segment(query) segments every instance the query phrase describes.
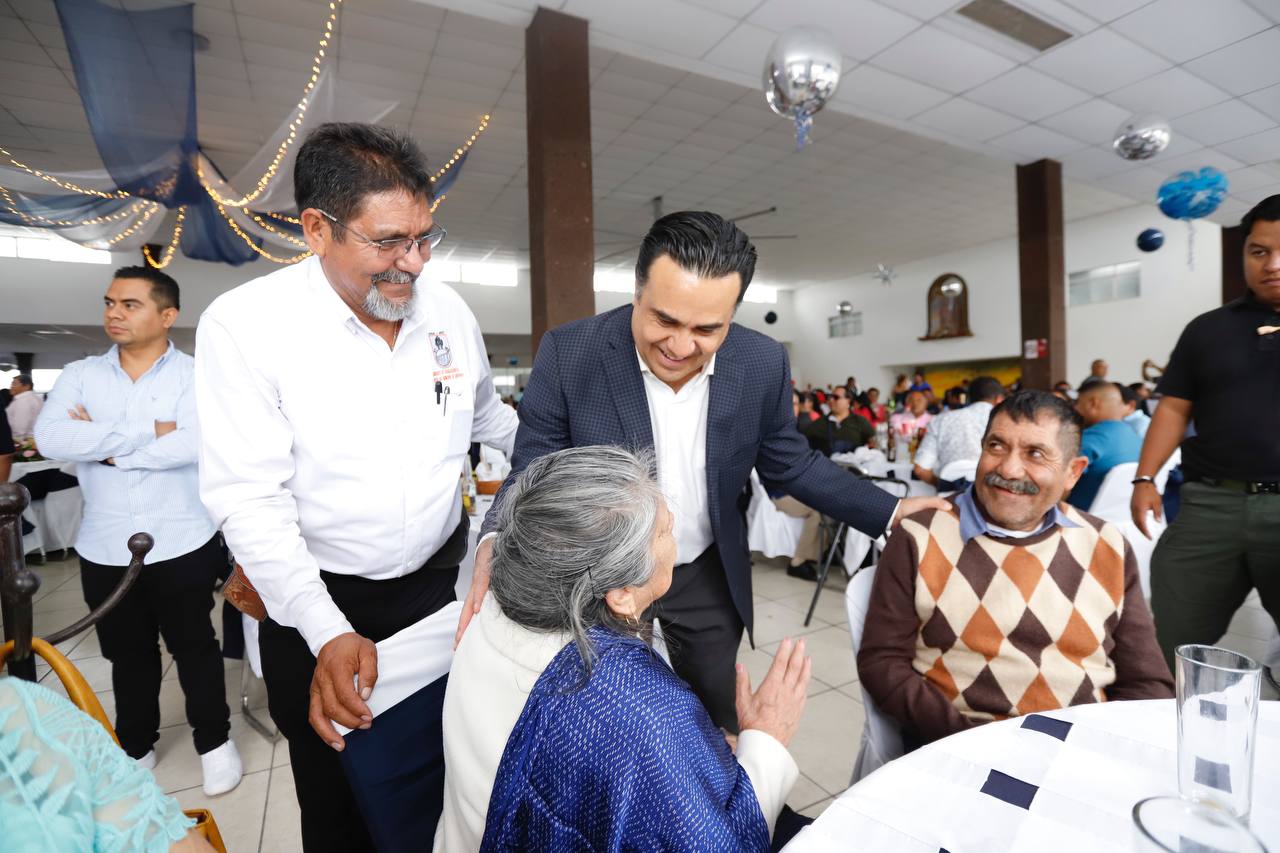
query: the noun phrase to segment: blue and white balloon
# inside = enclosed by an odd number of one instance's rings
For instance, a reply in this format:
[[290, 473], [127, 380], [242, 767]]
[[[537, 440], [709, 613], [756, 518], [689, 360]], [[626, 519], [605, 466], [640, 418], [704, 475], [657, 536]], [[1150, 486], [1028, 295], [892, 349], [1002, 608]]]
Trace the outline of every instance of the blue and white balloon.
[[1196, 171], [1183, 171], [1169, 178], [1160, 187], [1157, 194], [1157, 202], [1162, 212], [1173, 219], [1192, 220], [1211, 215], [1221, 204], [1228, 192], [1228, 178], [1219, 170], [1212, 167], [1204, 167]]

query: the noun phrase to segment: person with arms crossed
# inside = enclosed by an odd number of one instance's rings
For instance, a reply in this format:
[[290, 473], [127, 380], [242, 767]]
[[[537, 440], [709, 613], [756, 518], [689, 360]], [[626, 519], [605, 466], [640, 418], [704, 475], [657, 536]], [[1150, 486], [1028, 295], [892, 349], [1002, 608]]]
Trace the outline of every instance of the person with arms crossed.
[[[453, 600], [458, 568], [468, 545], [468, 521], [461, 508], [460, 477], [472, 440], [511, 452], [518, 418], [495, 392], [479, 327], [461, 297], [443, 285], [420, 287], [416, 281], [445, 232], [433, 219], [430, 171], [418, 145], [402, 133], [365, 124], [324, 124], [311, 133], [298, 151], [293, 183], [303, 231], [314, 257], [241, 286], [217, 298], [201, 319], [197, 336], [197, 400], [204, 419], [200, 494], [268, 611], [259, 636], [270, 714], [288, 740], [305, 850], [371, 851], [372, 840], [335, 752], [346, 745], [330, 722], [365, 730], [374, 725], [367, 701], [378, 677], [376, 643], [427, 617]], [[340, 418], [335, 416], [332, 388], [359, 389]]]
[[[1217, 642], [1251, 589], [1257, 589], [1264, 609], [1280, 623], [1280, 263], [1280, 195], [1272, 195], [1255, 206], [1241, 221], [1245, 233], [1243, 265], [1247, 294], [1194, 319], [1184, 328], [1157, 387], [1161, 397], [1142, 445], [1131, 505], [1134, 523], [1147, 535], [1147, 513], [1162, 519], [1162, 499], [1153, 479], [1180, 444], [1184, 477], [1180, 512], [1156, 545], [1151, 561], [1152, 607], [1161, 648], [1171, 666], [1177, 645]], [[1193, 418], [1196, 435], [1184, 438]]]
[[[688, 683], [719, 727], [737, 732], [734, 666], [743, 628], [752, 629], [751, 565], [741, 498], [753, 465], [766, 485], [876, 537], [897, 517], [931, 506], [949, 506], [937, 498], [899, 500], [869, 483], [859, 481], [807, 445], [795, 426], [788, 359], [781, 344], [732, 322], [754, 272], [756, 251], [743, 231], [714, 213], [685, 211], [659, 218], [643, 240], [636, 268], [636, 293], [632, 304], [552, 330], [541, 341], [523, 401], [512, 470], [503, 487], [505, 491], [531, 460], [568, 447], [604, 444], [655, 449], [659, 482], [672, 504], [678, 555], [671, 590], [656, 606], [675, 671]], [[459, 638], [480, 606], [488, 582], [489, 534], [497, 518], [489, 513], [471, 587], [460, 621]]]
[[204, 793], [212, 796], [230, 791], [241, 781], [242, 764], [230, 732], [222, 657], [211, 620], [214, 587], [226, 562], [225, 548], [199, 498], [197, 460], [200, 433], [195, 402], [193, 358], [175, 348], [167, 334], [179, 314], [179, 287], [168, 274], [146, 266], [117, 269], [104, 297], [104, 328], [114, 345], [106, 354], [71, 363], [62, 371], [35, 425], [35, 438], [43, 456], [73, 461], [84, 498], [84, 515], [74, 546], [80, 557], [83, 597], [90, 610], [102, 604], [118, 586], [132, 558], [126, 544], [134, 532], [149, 532], [155, 543], [141, 574], [126, 596], [95, 625], [103, 656], [111, 661], [118, 738], [126, 753], [144, 767], [154, 767], [161, 719], [159, 701], [163, 670], [157, 639], [162, 635], [177, 667], [195, 747], [201, 757]]

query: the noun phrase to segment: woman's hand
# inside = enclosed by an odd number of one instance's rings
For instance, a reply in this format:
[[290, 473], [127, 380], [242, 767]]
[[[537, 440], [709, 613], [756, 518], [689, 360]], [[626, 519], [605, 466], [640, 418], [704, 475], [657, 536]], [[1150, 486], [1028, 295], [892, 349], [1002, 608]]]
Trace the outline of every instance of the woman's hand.
[[770, 669], [758, 689], [752, 694], [749, 676], [741, 663], [736, 666], [736, 706], [740, 730], [755, 729], [767, 733], [786, 746], [794, 735], [802, 715], [811, 673], [811, 660], [805, 653], [804, 639], [794, 642], [789, 637], [781, 642]]

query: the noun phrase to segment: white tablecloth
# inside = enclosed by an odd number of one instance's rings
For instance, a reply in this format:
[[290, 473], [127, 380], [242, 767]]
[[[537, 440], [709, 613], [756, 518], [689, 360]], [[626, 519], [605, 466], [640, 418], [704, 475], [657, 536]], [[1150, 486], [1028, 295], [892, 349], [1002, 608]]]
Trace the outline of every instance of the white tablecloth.
[[[1072, 853], [1135, 850], [1130, 810], [1136, 802], [1149, 796], [1177, 794], [1175, 701], [1155, 700], [1093, 704], [989, 724], [943, 739], [888, 764], [845, 792], [784, 849], [789, 853], [860, 850], [882, 853], [1002, 853], [1023, 851]], [[1280, 851], [1280, 702], [1260, 702], [1251, 827], [1269, 849]], [[1056, 731], [1049, 733], [1034, 728], [1037, 721]], [[1030, 800], [1027, 808], [1009, 801]]]
[[[51, 493], [46, 499], [33, 501], [24, 514], [24, 518], [35, 526], [36, 530], [24, 537], [24, 552], [63, 550], [73, 546], [77, 535], [83, 512], [83, 495], [78, 487]], [[40, 471], [58, 469], [74, 477], [76, 463], [51, 460], [44, 460], [35, 462], [13, 462], [9, 482], [17, 482], [21, 477]]]

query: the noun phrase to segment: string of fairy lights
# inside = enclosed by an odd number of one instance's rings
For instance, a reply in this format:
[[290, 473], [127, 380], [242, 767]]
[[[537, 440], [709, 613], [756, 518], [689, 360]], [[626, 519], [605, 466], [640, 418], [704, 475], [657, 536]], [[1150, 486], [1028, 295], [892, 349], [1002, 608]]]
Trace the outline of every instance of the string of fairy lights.
[[[287, 132], [266, 169], [256, 182], [253, 190], [237, 198], [224, 197], [206, 177], [201, 156], [195, 159], [196, 172], [203, 188], [233, 232], [260, 256], [278, 264], [294, 264], [312, 255], [309, 250], [287, 257], [279, 257], [263, 249], [241, 228], [226, 208], [240, 209], [249, 215], [256, 225], [280, 240], [295, 247], [306, 248], [305, 240], [268, 224], [257, 212], [243, 210], [263, 195], [277, 176], [281, 165], [295, 142], [323, 68], [343, 0], [331, 0], [327, 19], [311, 63], [311, 75], [299, 100], [293, 110]], [[9, 211], [31, 225], [71, 227], [96, 225], [135, 217], [124, 230], [104, 242], [107, 247], [113, 246], [132, 235], [155, 216], [163, 205], [143, 199], [125, 209], [106, 215], [80, 220], [56, 220], [20, 211], [7, 188], [0, 186], [0, 199]], [[130, 198], [132, 194], [122, 189], [107, 191], [83, 187], [22, 163], [1, 146], [0, 153], [14, 167], [69, 192], [105, 199]], [[143, 247], [143, 255], [149, 265], [160, 270], [168, 265], [176, 253], [185, 223], [186, 205], [177, 208], [173, 230], [160, 258], [154, 258], [148, 245]], [[430, 178], [434, 185], [459, 164], [489, 125], [492, 116], [485, 114], [476, 128], [466, 140]], [[266, 216], [295, 225], [301, 225], [299, 217], [266, 211]], [[432, 203], [430, 210], [433, 214], [447, 196], [441, 193]]]

